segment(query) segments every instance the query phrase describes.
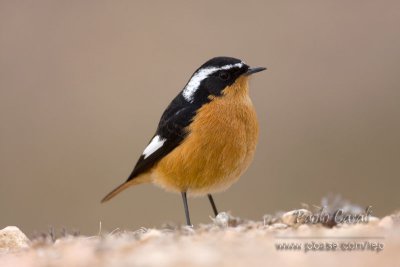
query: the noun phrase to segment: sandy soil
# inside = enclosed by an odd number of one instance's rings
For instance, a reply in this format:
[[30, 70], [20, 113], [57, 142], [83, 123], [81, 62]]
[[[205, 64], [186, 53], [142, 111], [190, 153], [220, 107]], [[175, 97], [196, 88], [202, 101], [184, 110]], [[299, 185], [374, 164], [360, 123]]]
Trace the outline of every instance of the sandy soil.
[[[388, 216], [381, 219], [371, 218], [368, 223], [340, 224], [331, 228], [320, 224], [294, 223], [288, 215], [279, 217], [266, 216], [264, 221], [248, 221], [233, 217], [225, 213], [221, 214], [209, 224], [196, 226], [192, 228], [185, 226], [166, 226], [161, 229], [151, 229], [141, 228], [134, 232], [116, 230], [110, 233], [101, 233], [97, 236], [66, 236], [55, 240], [53, 235], [44, 235], [28, 242], [25, 246], [0, 250], [0, 267], [14, 266], [69, 266], [165, 266], [322, 266], [384, 266], [400, 266], [400, 214]], [[300, 249], [278, 249], [277, 246], [298, 244]]]

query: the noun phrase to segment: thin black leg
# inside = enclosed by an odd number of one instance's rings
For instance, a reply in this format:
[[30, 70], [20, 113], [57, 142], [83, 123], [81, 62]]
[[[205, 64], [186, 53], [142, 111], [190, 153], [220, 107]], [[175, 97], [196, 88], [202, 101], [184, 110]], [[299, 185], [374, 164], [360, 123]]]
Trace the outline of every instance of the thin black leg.
[[208, 198], [211, 204], [213, 211], [216, 217], [218, 215], [218, 211], [216, 207], [215, 203], [211, 194], [208, 194]]
[[181, 194], [182, 196], [184, 207], [185, 212], [186, 220], [188, 226], [192, 226], [190, 220], [189, 211], [187, 199], [186, 192], [182, 192]]

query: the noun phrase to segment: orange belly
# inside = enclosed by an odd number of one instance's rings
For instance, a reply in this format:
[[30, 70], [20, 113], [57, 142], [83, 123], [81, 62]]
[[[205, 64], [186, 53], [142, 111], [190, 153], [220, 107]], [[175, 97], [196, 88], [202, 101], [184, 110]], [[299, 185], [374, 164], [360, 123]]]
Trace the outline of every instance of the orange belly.
[[248, 83], [247, 78], [243, 77], [231, 87], [227, 87], [224, 91], [224, 96], [216, 97], [209, 103], [200, 108], [188, 129], [189, 133], [185, 140], [175, 149], [157, 163], [151, 174], [152, 182], [170, 191], [181, 192], [186, 191], [193, 195], [199, 195], [221, 191], [227, 188], [236, 181], [249, 165], [253, 157], [258, 137], [258, 124], [255, 111], [248, 94]]

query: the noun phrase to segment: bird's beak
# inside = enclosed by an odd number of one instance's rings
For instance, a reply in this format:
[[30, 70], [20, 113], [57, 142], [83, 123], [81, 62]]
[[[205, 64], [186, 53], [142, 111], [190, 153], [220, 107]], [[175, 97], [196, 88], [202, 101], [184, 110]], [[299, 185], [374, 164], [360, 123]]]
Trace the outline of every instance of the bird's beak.
[[268, 68], [262, 67], [257, 67], [253, 68], [250, 68], [243, 74], [247, 76], [252, 74], [266, 70]]

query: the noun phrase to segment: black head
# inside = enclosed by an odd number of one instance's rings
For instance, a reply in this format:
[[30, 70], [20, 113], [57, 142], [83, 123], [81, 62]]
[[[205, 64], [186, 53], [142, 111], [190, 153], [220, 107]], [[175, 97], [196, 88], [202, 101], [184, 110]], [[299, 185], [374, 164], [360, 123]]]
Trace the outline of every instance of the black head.
[[241, 60], [229, 57], [216, 57], [209, 60], [196, 70], [182, 92], [183, 97], [189, 102], [203, 101], [211, 95], [216, 96], [220, 96], [224, 88], [231, 85], [242, 75], [248, 75], [260, 71], [265, 70], [265, 68], [251, 68]]

